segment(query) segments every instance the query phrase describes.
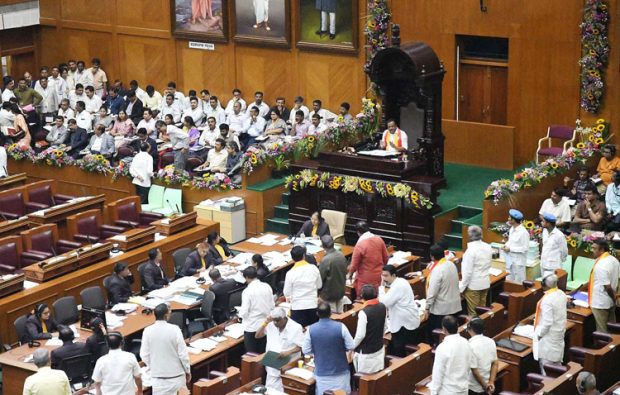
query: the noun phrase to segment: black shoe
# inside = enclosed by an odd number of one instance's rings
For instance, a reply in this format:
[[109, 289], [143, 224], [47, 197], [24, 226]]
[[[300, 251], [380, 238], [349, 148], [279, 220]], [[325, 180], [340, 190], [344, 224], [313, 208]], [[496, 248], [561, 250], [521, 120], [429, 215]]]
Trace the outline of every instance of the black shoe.
[[329, 38], [330, 40], [334, 40], [336, 36], [335, 34], [329, 34]]
[[325, 33], [326, 35], [327, 31], [323, 31], [319, 29], [319, 30], [316, 31], [315, 34], [320, 36], [322, 37]]

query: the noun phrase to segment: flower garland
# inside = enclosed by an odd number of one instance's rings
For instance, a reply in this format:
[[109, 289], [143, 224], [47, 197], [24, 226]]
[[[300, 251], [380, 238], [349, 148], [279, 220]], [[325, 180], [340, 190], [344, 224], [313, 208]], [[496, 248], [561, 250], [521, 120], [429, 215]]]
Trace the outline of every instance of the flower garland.
[[27, 159], [30, 160], [34, 160], [35, 152], [28, 146], [20, 145], [22, 144], [13, 143], [7, 147], [7, 153], [12, 159], [17, 160], [23, 160]]
[[106, 175], [110, 173], [114, 172], [109, 161], [102, 155], [98, 154], [99, 155], [87, 155], [82, 159], [76, 160], [76, 166], [85, 171], [94, 172]]
[[155, 179], [160, 181], [166, 185], [177, 185], [179, 184], [184, 187], [188, 187], [192, 189], [205, 190], [203, 189], [218, 191], [226, 191], [240, 188], [240, 186], [232, 182], [231, 178], [224, 173], [208, 174], [208, 173], [202, 176], [192, 176], [187, 170], [179, 170], [173, 165], [167, 165], [164, 169], [160, 169], [158, 173], [154, 176]]
[[75, 165], [76, 161], [63, 150], [58, 149], [54, 148], [48, 148], [35, 155], [31, 160], [35, 163], [44, 163], [50, 166], [61, 167], [69, 165]]
[[530, 188], [542, 182], [545, 178], [566, 172], [576, 164], [583, 164], [595, 153], [599, 151], [600, 145], [604, 143], [609, 133], [609, 124], [603, 119], [599, 119], [594, 127], [589, 127], [585, 128], [581, 126], [581, 121], [577, 119], [576, 126], [577, 134], [581, 136], [584, 141], [578, 143], [573, 147], [568, 149], [564, 154], [550, 158], [533, 167], [525, 168], [519, 172], [514, 174], [513, 179], [502, 179], [493, 181], [486, 189], [484, 195], [484, 199], [492, 199], [495, 205], [512, 194], [521, 190]]
[[343, 146], [372, 136], [378, 126], [377, 105], [370, 99], [362, 98], [362, 111], [353, 120], [346, 122], [339, 116], [324, 132], [316, 135], [307, 135], [294, 142], [282, 141], [249, 147], [243, 155], [241, 161], [243, 171], [248, 174], [252, 173], [256, 168], [269, 162], [274, 162], [277, 166], [288, 167], [290, 158], [293, 157], [298, 160], [303, 157], [314, 158], [323, 150], [329, 147], [333, 150], [337, 150]]
[[387, 0], [368, 0], [367, 20], [364, 32], [366, 37], [367, 57], [367, 61], [364, 66], [364, 70], [367, 74], [370, 70], [370, 67], [372, 60], [377, 52], [389, 46], [389, 25], [391, 18], [391, 12], [390, 12]]
[[339, 175], [333, 175], [328, 172], [321, 172], [309, 169], [305, 169], [298, 173], [287, 177], [285, 181], [285, 187], [293, 192], [298, 192], [307, 188], [315, 188], [322, 189], [339, 190], [345, 193], [355, 193], [361, 195], [368, 193], [377, 193], [384, 197], [395, 197], [404, 199], [416, 208], [424, 208], [429, 209], [433, 207], [433, 202], [427, 197], [414, 190], [411, 186], [401, 183], [393, 183], [377, 181], [353, 176]]
[[583, 16], [583, 20], [580, 25], [582, 37], [582, 56], [579, 62], [581, 69], [581, 99], [580, 104], [583, 109], [591, 113], [597, 113], [601, 105], [604, 93], [604, 88], [603, 75], [608, 62], [610, 48], [607, 33], [609, 18], [608, 7], [603, 0], [586, 0]]

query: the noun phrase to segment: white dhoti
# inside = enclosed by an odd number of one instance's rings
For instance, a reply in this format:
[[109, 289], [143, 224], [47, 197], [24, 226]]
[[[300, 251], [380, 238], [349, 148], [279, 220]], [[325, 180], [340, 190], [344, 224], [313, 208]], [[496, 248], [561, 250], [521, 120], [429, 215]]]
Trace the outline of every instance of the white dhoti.
[[284, 392], [283, 384], [281, 379], [280, 370], [269, 367], [266, 367], [266, 372], [267, 374], [265, 387], [282, 392]]
[[256, 20], [256, 24], [259, 24], [264, 22], [268, 22], [269, 8], [269, 0], [254, 0], [253, 2], [255, 13]]
[[321, 11], [321, 31], [325, 32], [326, 30], [327, 32], [327, 24], [328, 14], [329, 16], [329, 33], [332, 34], [336, 34], [336, 14], [335, 12], [331, 12]]
[[351, 391], [350, 384], [350, 373], [351, 372], [347, 371], [340, 374], [328, 376], [315, 376], [316, 388], [316, 395], [323, 395], [325, 391], [332, 390], [344, 390], [348, 395]]
[[378, 372], [384, 369], [385, 359], [385, 348], [381, 348], [380, 350], [374, 353], [368, 354], [355, 353], [353, 359], [354, 368], [357, 373], [369, 373], [367, 374]]
[[171, 378], [157, 378], [153, 377], [151, 380], [152, 384], [152, 391], [153, 395], [175, 395], [183, 388], [187, 389], [186, 384], [186, 379], [184, 374], [179, 376]]

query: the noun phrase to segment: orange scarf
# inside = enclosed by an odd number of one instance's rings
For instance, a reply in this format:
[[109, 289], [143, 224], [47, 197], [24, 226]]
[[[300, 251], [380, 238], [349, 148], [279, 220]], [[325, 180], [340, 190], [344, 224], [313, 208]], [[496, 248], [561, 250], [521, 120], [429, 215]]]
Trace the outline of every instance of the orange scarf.
[[600, 257], [596, 259], [595, 263], [591, 271], [589, 279], [588, 294], [588, 303], [591, 308], [592, 302], [592, 295], [594, 284], [594, 273], [596, 266], [599, 262], [601, 259], [605, 258], [610, 255], [608, 252], [604, 252]]
[[557, 286], [556, 288], [552, 288], [545, 292], [545, 293], [542, 298], [541, 298], [537, 304], [535, 314], [534, 324], [534, 328], [536, 328], [538, 323], [540, 312], [540, 307], [544, 298], [548, 295], [558, 290]]
[[387, 150], [390, 146], [389, 144], [391, 139], [397, 148], [401, 148], [402, 146], [402, 140], [401, 129], [400, 131], [399, 127], [393, 135], [388, 131], [385, 135], [384, 141], [386, 149]]
[[446, 258], [443, 258], [438, 261], [433, 262], [429, 269], [426, 281], [426, 289], [427, 291], [430, 283], [430, 282], [432, 271], [437, 267], [447, 262]]

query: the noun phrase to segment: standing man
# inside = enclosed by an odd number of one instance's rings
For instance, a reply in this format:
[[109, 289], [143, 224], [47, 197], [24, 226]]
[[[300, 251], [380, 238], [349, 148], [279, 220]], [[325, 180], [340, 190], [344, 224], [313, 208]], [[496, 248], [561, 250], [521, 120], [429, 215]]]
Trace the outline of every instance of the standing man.
[[510, 227], [508, 240], [503, 247], [503, 251], [507, 253], [506, 260], [506, 269], [509, 273], [507, 279], [521, 284], [526, 279], [525, 272], [526, 258], [530, 240], [529, 233], [521, 223], [523, 219], [523, 214], [518, 210], [510, 208], [508, 222]]
[[291, 256], [295, 263], [293, 267], [286, 273], [283, 294], [291, 304], [291, 319], [305, 327], [317, 322], [317, 314], [316, 316], [318, 291], [322, 286], [322, 282], [319, 270], [316, 266], [308, 263], [304, 258], [305, 253], [303, 247], [296, 246], [291, 249]]
[[381, 371], [384, 367], [385, 351], [383, 341], [383, 337], [387, 311], [386, 306], [377, 299], [377, 292], [373, 286], [367, 284], [363, 286], [361, 296], [364, 301], [364, 308], [359, 312], [356, 332], [354, 337], [355, 353], [353, 358], [353, 362], [356, 372], [361, 372], [369, 374]]
[[442, 342], [438, 345], [436, 349], [432, 372], [431, 395], [467, 395], [469, 387], [470, 368], [476, 367], [474, 356], [467, 340], [458, 333], [458, 323], [455, 317], [451, 316], [444, 316], [441, 322], [444, 331], [447, 335]]
[[150, 145], [143, 141], [140, 145], [140, 151], [134, 158], [131, 163], [129, 171], [133, 178], [132, 182], [135, 186], [137, 195], [140, 196], [141, 204], [145, 204], [148, 203], [148, 198], [151, 185], [151, 179], [153, 175], [153, 171], [154, 165], [153, 158], [149, 153]]
[[[246, 352], [251, 352], [259, 354], [265, 352], [265, 340], [262, 336], [258, 336], [259, 331], [265, 327], [260, 325], [267, 318], [274, 307], [274, 299], [271, 287], [257, 279], [258, 275], [256, 267], [250, 266], [243, 270], [243, 275], [246, 282], [247, 286], [242, 293], [242, 301], [238, 313], [239, 316], [242, 320], [242, 324], [244, 328], [244, 341]], [[278, 350], [279, 353], [286, 350]], [[285, 327], [287, 322], [284, 322]]]
[[67, 375], [64, 371], [50, 368], [50, 359], [48, 349], [41, 348], [34, 351], [32, 358], [34, 363], [38, 369], [36, 373], [26, 378], [23, 390], [23, 395], [69, 395], [72, 393]]
[[433, 339], [433, 330], [441, 328], [442, 321], [445, 316], [457, 314], [461, 311], [461, 303], [459, 289], [459, 284], [458, 271], [454, 263], [445, 258], [443, 248], [436, 244], [430, 247], [430, 253], [432, 261], [428, 268], [426, 296], [426, 308], [429, 314], [428, 331], [429, 329], [429, 339]]
[[618, 288], [618, 280], [620, 272], [620, 265], [617, 259], [608, 253], [609, 246], [606, 240], [600, 239], [593, 242], [592, 249], [593, 254], [596, 259], [595, 263], [590, 275], [588, 290], [588, 302], [591, 307], [596, 323], [596, 330], [603, 332], [608, 333], [607, 322], [616, 322], [615, 308], [618, 304], [618, 295], [616, 295]]
[[386, 151], [401, 152], [407, 151], [408, 147], [408, 137], [407, 133], [401, 130], [393, 119], [387, 120], [387, 130], [384, 131], [382, 137], [380, 144], [380, 148], [386, 150]]
[[89, 70], [92, 76], [93, 85], [96, 94], [102, 97], [105, 93], [107, 89], [108, 80], [105, 71], [100, 67], [101, 65], [100, 59], [94, 57], [91, 62], [91, 67]]
[[170, 317], [170, 309], [163, 303], [154, 308], [156, 322], [144, 329], [140, 353], [142, 361], [149, 367], [152, 379], [152, 385], [153, 395], [161, 395], [176, 394], [179, 390], [187, 389], [186, 385], [191, 379], [190, 363], [186, 345], [183, 336], [179, 327], [167, 322]]
[[123, 262], [117, 262], [114, 267], [114, 272], [110, 278], [109, 282], [107, 284], [107, 289], [109, 297], [109, 304], [112, 306], [119, 303], [125, 303], [132, 295], [131, 283], [132, 285], [134, 281], [133, 276], [128, 267], [127, 263]]
[[123, 340], [123, 336], [118, 332], [109, 332], [106, 337], [107, 344], [109, 348], [109, 353], [101, 357], [96, 362], [92, 376], [95, 386], [97, 394], [114, 394], [125, 395], [142, 394], [142, 385], [140, 367], [134, 354], [122, 350]]
[[474, 363], [472, 364], [469, 382], [469, 395], [476, 395], [493, 394], [495, 391], [495, 381], [499, 363], [497, 355], [496, 345], [494, 340], [483, 335], [484, 325], [484, 321], [479, 318], [475, 318], [468, 322], [467, 330], [470, 336], [469, 343], [473, 355]]
[[147, 293], [153, 290], [162, 288], [168, 285], [169, 281], [165, 274], [161, 265], [162, 259], [162, 254], [159, 249], [153, 248], [148, 251], [148, 256], [149, 260], [142, 269], [143, 282], [142, 286]]
[[487, 297], [490, 286], [490, 281], [489, 274], [493, 252], [491, 246], [482, 240], [482, 229], [478, 226], [468, 226], [468, 245], [463, 257], [461, 265], [462, 279], [459, 284], [459, 290], [463, 295], [467, 304], [468, 315], [471, 317], [477, 316], [476, 307], [487, 305]]
[[557, 288], [558, 277], [554, 274], [550, 274], [543, 278], [543, 289], [546, 291], [541, 300], [537, 304], [534, 322], [535, 335], [533, 340], [534, 358], [538, 360], [542, 374], [545, 375], [544, 364], [561, 365], [564, 352], [564, 338], [567, 319], [567, 307], [566, 309], [567, 298], [563, 291]]
[[[304, 336], [302, 326], [287, 317], [286, 312], [283, 308], [277, 307], [266, 318], [265, 322], [261, 325], [256, 333], [256, 339], [263, 339], [266, 335], [266, 351], [278, 353], [280, 358], [298, 357], [304, 342]], [[266, 381], [266, 386], [281, 392], [284, 391], [279, 370], [270, 367], [266, 367], [267, 376]]]
[[542, 278], [544, 278], [551, 274], [554, 274], [556, 269], [560, 269], [562, 264], [566, 259], [568, 255], [567, 241], [565, 236], [556, 226], [556, 216], [550, 213], [543, 213], [541, 225], [543, 226], [542, 239], [542, 249], [540, 258], [541, 266], [541, 272]]
[[[330, 40], [334, 40], [336, 35], [336, 22], [337, 0], [316, 0], [315, 8], [321, 13], [321, 22], [320, 29], [315, 32], [321, 37], [326, 34], [329, 33]], [[328, 29], [328, 14], [329, 16], [329, 32]]]
[[313, 355], [315, 366], [314, 374], [316, 383], [316, 395], [321, 395], [330, 390], [344, 390], [347, 394], [351, 392], [349, 364], [346, 352], [354, 350], [354, 342], [347, 328], [342, 323], [330, 319], [331, 311], [328, 303], [321, 302], [317, 310], [319, 321], [311, 325], [306, 332], [302, 349], [304, 355]]
[[360, 295], [362, 286], [366, 284], [370, 284], [377, 288], [381, 282], [381, 274], [383, 266], [387, 264], [389, 257], [384, 241], [380, 237], [375, 235], [370, 232], [368, 224], [364, 221], [359, 221], [356, 225], [357, 234], [359, 238], [354, 248], [351, 263], [348, 271], [351, 279], [356, 272], [355, 287], [356, 295]]
[[345, 293], [345, 289], [347, 270], [347, 261], [344, 255], [339, 251], [334, 248], [334, 239], [329, 235], [324, 235], [321, 239], [322, 246], [325, 250], [325, 254], [319, 266], [320, 273], [322, 284], [320, 295], [321, 300], [328, 302], [333, 313], [343, 313], [343, 298]]
[[407, 280], [403, 278], [397, 277], [396, 268], [392, 265], [384, 265], [381, 276], [383, 281], [383, 285], [380, 290], [379, 302], [383, 303], [387, 309], [389, 318], [388, 329], [392, 335], [392, 339], [390, 343], [390, 354], [402, 357], [406, 356], [406, 345], [417, 343], [417, 338], [415, 330], [420, 326], [420, 318], [418, 309], [414, 299], [414, 295], [412, 289]]
[[264, 27], [268, 31], [272, 30], [271, 29], [268, 24], [269, 14], [269, 0], [253, 0], [254, 14], [255, 12], [256, 22], [253, 26], [254, 29], [258, 29], [260, 27]]

